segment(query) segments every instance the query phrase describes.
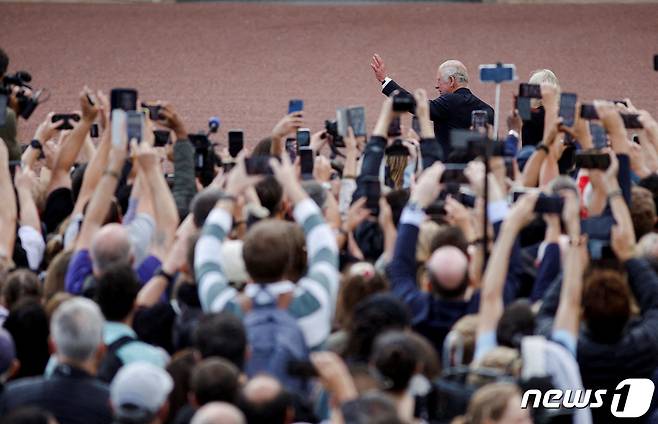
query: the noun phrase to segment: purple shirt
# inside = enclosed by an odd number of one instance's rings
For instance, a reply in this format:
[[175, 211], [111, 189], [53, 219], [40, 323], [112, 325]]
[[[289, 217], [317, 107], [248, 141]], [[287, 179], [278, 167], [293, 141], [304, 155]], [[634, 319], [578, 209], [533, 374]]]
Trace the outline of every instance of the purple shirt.
[[[93, 270], [91, 258], [88, 249], [83, 249], [75, 252], [71, 258], [67, 271], [65, 279], [65, 290], [71, 294], [78, 295], [82, 293], [85, 281], [88, 277], [92, 275]], [[137, 267], [136, 272], [141, 285], [143, 285], [151, 279], [155, 272], [161, 265], [160, 259], [150, 255]]]

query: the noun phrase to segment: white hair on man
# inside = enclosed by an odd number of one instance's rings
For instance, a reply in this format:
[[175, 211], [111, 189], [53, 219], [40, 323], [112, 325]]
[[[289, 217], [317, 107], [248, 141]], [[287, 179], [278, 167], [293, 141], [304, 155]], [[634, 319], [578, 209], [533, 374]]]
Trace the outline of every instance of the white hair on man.
[[102, 342], [102, 332], [105, 320], [97, 304], [87, 298], [76, 297], [61, 304], [56, 310], [51, 321], [50, 330], [56, 350], [60, 360], [64, 359], [78, 363], [86, 362], [94, 356]]
[[450, 77], [454, 77], [458, 83], [468, 83], [469, 79], [467, 70], [464, 64], [459, 61], [455, 60], [449, 60], [442, 63], [439, 68], [442, 76], [444, 80], [448, 80]]
[[246, 420], [242, 412], [237, 408], [231, 404], [224, 402], [210, 402], [198, 410], [192, 419], [191, 424], [213, 424], [217, 423], [228, 424], [245, 424]]
[[551, 85], [555, 87], [559, 90], [560, 88], [559, 81], [557, 77], [554, 72], [548, 69], [539, 69], [532, 72], [528, 82], [531, 84], [547, 84]]

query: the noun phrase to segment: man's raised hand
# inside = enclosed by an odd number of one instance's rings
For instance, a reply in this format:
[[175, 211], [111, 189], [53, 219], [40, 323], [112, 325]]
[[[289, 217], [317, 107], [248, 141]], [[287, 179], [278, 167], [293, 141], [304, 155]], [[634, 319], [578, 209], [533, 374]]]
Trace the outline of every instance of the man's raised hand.
[[387, 73], [383, 59], [376, 53], [375, 53], [372, 58], [370, 65], [374, 72], [375, 78], [382, 84], [387, 76]]

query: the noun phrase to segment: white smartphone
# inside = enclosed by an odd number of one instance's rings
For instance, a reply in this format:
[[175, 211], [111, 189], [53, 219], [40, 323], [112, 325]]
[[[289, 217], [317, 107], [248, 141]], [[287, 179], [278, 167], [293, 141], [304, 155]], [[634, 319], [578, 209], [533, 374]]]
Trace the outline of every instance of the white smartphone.
[[121, 145], [122, 139], [126, 132], [126, 112], [121, 109], [113, 109], [111, 115], [111, 120], [112, 128], [111, 126], [112, 136], [112, 145], [117, 146]]

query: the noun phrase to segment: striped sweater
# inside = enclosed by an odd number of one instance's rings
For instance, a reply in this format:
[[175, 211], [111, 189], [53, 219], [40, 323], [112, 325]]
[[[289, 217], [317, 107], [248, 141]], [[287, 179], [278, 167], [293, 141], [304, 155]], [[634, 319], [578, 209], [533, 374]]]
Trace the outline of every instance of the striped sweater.
[[[308, 257], [308, 272], [297, 282], [293, 300], [288, 309], [291, 315], [296, 318], [304, 334], [307, 344], [311, 348], [316, 348], [324, 342], [330, 333], [338, 289], [338, 251], [333, 232], [324, 220], [321, 211], [313, 201], [307, 198], [296, 205], [293, 214], [296, 221], [302, 227], [305, 234]], [[212, 211], [207, 218], [200, 237], [195, 248], [195, 274], [199, 292], [199, 296], [204, 312], [217, 312], [226, 310], [242, 316], [243, 312], [236, 299], [237, 291], [229, 285], [222, 268], [220, 253], [222, 243], [230, 232], [232, 225], [232, 217], [227, 211], [218, 208]]]

